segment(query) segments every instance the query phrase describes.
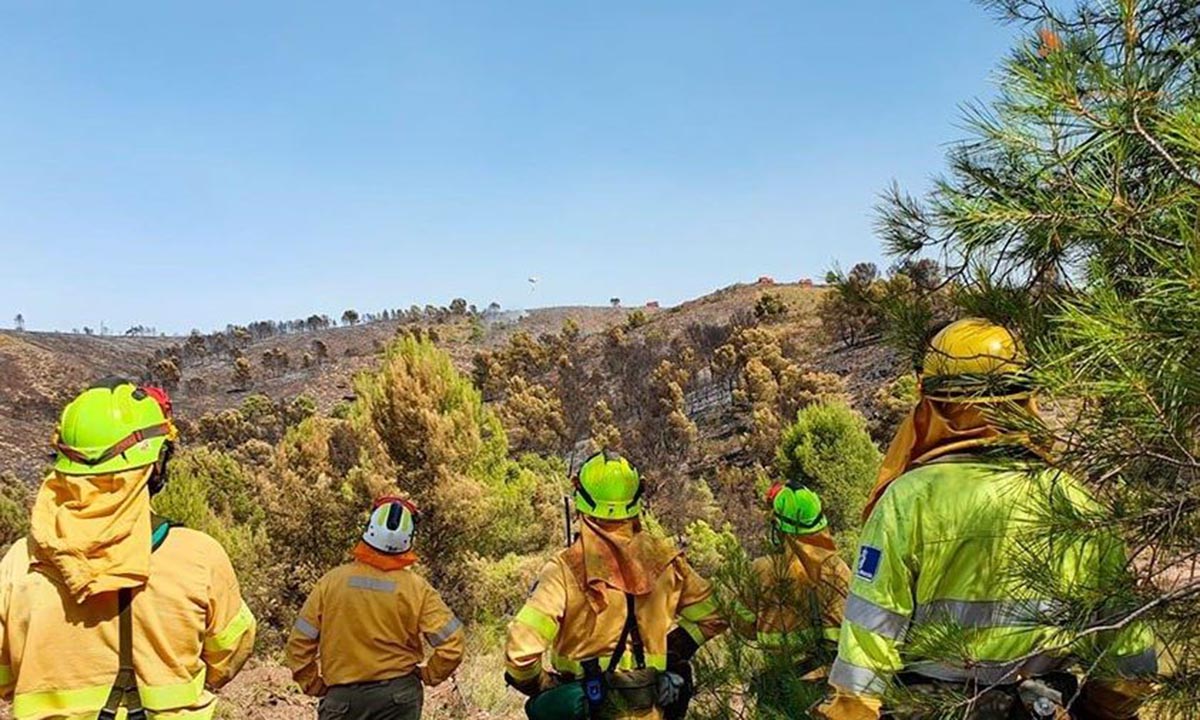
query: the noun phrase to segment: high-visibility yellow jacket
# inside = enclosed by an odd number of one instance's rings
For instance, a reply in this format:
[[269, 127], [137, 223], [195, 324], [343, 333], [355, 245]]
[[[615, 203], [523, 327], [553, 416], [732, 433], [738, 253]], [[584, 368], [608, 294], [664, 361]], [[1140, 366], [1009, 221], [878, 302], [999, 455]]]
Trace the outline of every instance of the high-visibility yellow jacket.
[[[505, 650], [507, 672], [516, 682], [529, 682], [541, 676], [544, 687], [548, 682], [543, 665], [543, 654], [549, 649], [551, 668], [561, 676], [579, 678], [583, 676], [582, 662], [595, 658], [606, 670], [626, 622], [626, 599], [624, 593], [611, 587], [604, 588], [606, 605], [601, 613], [596, 612], [567, 561], [568, 548], [544, 566], [527, 601], [509, 626]], [[721, 633], [727, 625], [719, 615], [710, 584], [696, 573], [683, 557], [675, 558], [655, 580], [652, 592], [635, 598], [635, 610], [639, 632], [644, 643], [646, 666], [661, 670], [667, 668], [667, 635], [675, 625], [686, 631], [698, 645]], [[636, 663], [628, 646], [620, 660], [620, 669], [632, 669]], [[630, 717], [657, 718], [661, 715], [656, 709]]]
[[[223, 548], [208, 535], [185, 528], [174, 528], [151, 557], [148, 583], [134, 592], [132, 603], [134, 662], [142, 701], [151, 719], [212, 719], [217, 701], [212, 693], [235, 676], [252, 652], [256, 628], [255, 618], [242, 600], [234, 571]], [[15, 720], [93, 720], [104, 706], [119, 668], [117, 592], [108, 592], [76, 604], [50, 567], [32, 563], [25, 539], [14, 544], [0, 564], [0, 689], [11, 702]]]
[[[973, 455], [948, 456], [904, 474], [887, 489], [864, 527], [839, 642], [838, 656], [829, 676], [836, 695], [821, 709], [825, 717], [840, 720], [879, 717], [880, 700], [896, 672], [903, 670], [939, 680], [1011, 683], [1070, 665], [1074, 639], [1053, 621], [1059, 598], [1084, 595], [1095, 597], [1107, 579], [1117, 578], [1126, 561], [1124, 549], [1117, 539], [1051, 534], [1049, 518], [1070, 507], [1086, 513], [1096, 505], [1083, 487], [1066, 475], [1040, 465], [998, 461], [990, 463]], [[1131, 625], [1119, 633], [1095, 639], [1109, 655], [1096, 669], [1102, 679], [1088, 682], [1078, 708], [1120, 686], [1120, 678], [1153, 675], [1157, 665], [1152, 636], [1144, 625]], [[923, 659], [904, 654], [907, 645], [938, 627], [951, 629], [966, 661]], [[1129, 711], [1107, 711], [1094, 717], [1126, 717], [1137, 711], [1135, 702]], [[1039, 567], [1040, 577], [1030, 582], [1028, 570]]]
[[850, 570], [828, 539], [826, 546], [805, 543], [796, 538], [786, 538], [779, 552], [758, 558], [752, 563], [753, 585], [743, 591], [734, 606], [734, 626], [741, 636], [755, 639], [764, 649], [779, 648], [798, 649], [825, 641], [832, 644], [838, 641], [847, 591], [850, 583]]
[[[437, 685], [449, 677], [462, 661], [465, 644], [462, 625], [429, 583], [410, 569], [385, 571], [357, 561], [335, 568], [321, 578], [305, 602], [291, 632], [286, 649], [286, 664], [306, 694], [320, 696], [331, 686], [394, 679], [418, 671], [425, 685]], [[424, 658], [423, 637], [434, 649], [427, 664], [420, 666]]]

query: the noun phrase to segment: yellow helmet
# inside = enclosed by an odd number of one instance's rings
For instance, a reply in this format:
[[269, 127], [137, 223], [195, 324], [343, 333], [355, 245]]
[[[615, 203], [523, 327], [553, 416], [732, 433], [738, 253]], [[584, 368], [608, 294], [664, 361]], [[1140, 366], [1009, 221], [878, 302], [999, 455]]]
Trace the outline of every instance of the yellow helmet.
[[153, 464], [163, 458], [179, 434], [172, 420], [171, 401], [165, 391], [152, 387], [140, 387], [127, 380], [116, 378], [106, 378], [97, 382], [74, 399], [64, 408], [53, 442], [57, 454], [55, 466], [61, 473], [73, 475], [99, 475], [120, 472]]
[[1028, 398], [1032, 395], [1032, 385], [1026, 370], [1027, 360], [1020, 343], [1006, 328], [981, 318], [966, 318], [949, 324], [934, 336], [926, 353], [921, 371], [921, 388], [923, 396], [932, 399], [959, 403], [990, 402]]
[[580, 513], [601, 519], [622, 520], [638, 516], [642, 510], [643, 486], [639, 472], [624, 458], [607, 450], [603, 450], [584, 462], [575, 481], [575, 506]]

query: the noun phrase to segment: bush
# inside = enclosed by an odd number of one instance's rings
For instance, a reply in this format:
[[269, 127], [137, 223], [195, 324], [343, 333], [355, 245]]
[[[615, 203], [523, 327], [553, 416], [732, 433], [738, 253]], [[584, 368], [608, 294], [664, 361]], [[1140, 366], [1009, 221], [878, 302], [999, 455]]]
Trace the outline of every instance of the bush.
[[691, 565], [704, 576], [712, 576], [723, 566], [735, 551], [740, 551], [741, 546], [730, 525], [726, 523], [718, 532], [706, 520], [697, 520], [688, 525], [685, 532], [688, 559]]
[[286, 627], [280, 616], [282, 608], [278, 592], [284, 572], [273, 552], [266, 529], [262, 523], [264, 513], [257, 498], [256, 488], [247, 479], [237, 462], [221, 453], [201, 449], [181, 452], [172, 462], [170, 479], [165, 489], [152, 500], [155, 512], [186, 527], [206, 533], [224, 547], [239, 579], [245, 599], [257, 617], [263, 621], [263, 633], [259, 640], [265, 644], [276, 644], [282, 640], [282, 628]]
[[760, 295], [754, 307], [754, 314], [757, 319], [762, 320], [769, 320], [787, 315], [788, 307], [779, 295], [767, 292]]
[[871, 436], [878, 442], [883, 443], [890, 441], [899, 424], [919, 401], [919, 390], [917, 380], [914, 374], [906, 373], [879, 388], [874, 395], [875, 410], [870, 425]]
[[484, 557], [499, 558], [506, 554], [541, 550], [549, 545], [557, 522], [546, 522], [545, 512], [554, 513], [566, 471], [560, 464], [510, 460], [507, 436], [494, 412], [483, 404], [480, 392], [428, 338], [408, 335], [397, 337], [387, 349], [377, 372], [361, 376], [355, 384], [358, 398], [353, 411], [354, 421], [380, 450], [379, 456], [363, 468], [379, 468], [373, 472], [399, 478], [398, 486], [411, 494], [421, 507], [426, 528], [423, 539], [435, 580], [446, 575], [468, 550]]
[[0, 475], [0, 547], [6, 549], [14, 542], [27, 534], [29, 526], [30, 509], [33, 499], [33, 494], [29, 486], [11, 473], [6, 472]]
[[763, 468], [756, 466], [741, 468], [730, 465], [721, 465], [709, 482], [723, 523], [727, 522], [731, 524], [736, 535], [751, 549], [757, 551], [766, 538], [768, 515], [764, 497], [771, 484], [771, 479]]
[[[257, 526], [262, 522], [265, 512], [253, 478], [235, 457], [219, 450], [201, 447], [181, 451], [173, 458], [167, 490], [163, 494], [169, 498], [162, 501], [168, 505], [174, 501], [176, 486], [202, 480], [204, 488], [203, 501], [207, 510], [220, 517], [226, 517], [236, 523]], [[166, 517], [183, 522], [192, 516], [193, 508], [183, 506], [178, 509], [189, 514], [183, 517], [174, 517], [164, 511]]]
[[530, 587], [548, 558], [548, 554], [523, 555], [512, 553], [492, 559], [468, 551], [456, 568], [452, 569], [453, 579], [441, 588], [448, 602], [461, 618], [488, 625], [501, 625], [516, 614], [524, 603]]
[[292, 429], [277, 449], [273, 466], [260, 476], [260, 490], [269, 511], [265, 521], [273, 543], [286, 555], [294, 577], [288, 589], [297, 596], [307, 592], [312, 583], [325, 571], [345, 560], [361, 529], [373, 498], [382, 492], [386, 484], [356, 467], [347, 473], [336, 473], [332, 459], [336, 427], [343, 422], [315, 416]]
[[635, 330], [647, 324], [649, 320], [645, 312], [639, 308], [630, 312], [627, 316], [625, 322], [625, 327], [630, 330]]
[[868, 434], [862, 417], [846, 405], [839, 403], [820, 403], [802, 409], [793, 424], [785, 429], [777, 452], [776, 467], [782, 478], [803, 480], [819, 493], [832, 528], [839, 536], [843, 553], [852, 553], [855, 547], [848, 542], [852, 537], [851, 530], [859, 525], [859, 515], [874, 484], [881, 455]]

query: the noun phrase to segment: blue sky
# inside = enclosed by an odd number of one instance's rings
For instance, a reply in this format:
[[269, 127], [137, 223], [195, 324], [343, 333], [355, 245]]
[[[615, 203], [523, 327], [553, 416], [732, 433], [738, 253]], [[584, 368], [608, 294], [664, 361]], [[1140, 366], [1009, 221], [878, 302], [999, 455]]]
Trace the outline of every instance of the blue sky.
[[[833, 264], [880, 257], [871, 228], [874, 199], [893, 179], [919, 191], [941, 167], [946, 143], [962, 136], [958, 106], [990, 92], [992, 72], [1013, 34], [968, 0], [780, 2], [560, 2], [54, 2], [0, 0], [0, 325], [20, 311], [33, 329], [111, 326], [117, 332], [138, 323], [176, 332], [268, 318], [447, 302], [455, 296], [512, 307], [656, 300], [671, 304], [764, 273], [786, 280], [821, 275]], [[542, 279], [531, 295], [526, 278]]]

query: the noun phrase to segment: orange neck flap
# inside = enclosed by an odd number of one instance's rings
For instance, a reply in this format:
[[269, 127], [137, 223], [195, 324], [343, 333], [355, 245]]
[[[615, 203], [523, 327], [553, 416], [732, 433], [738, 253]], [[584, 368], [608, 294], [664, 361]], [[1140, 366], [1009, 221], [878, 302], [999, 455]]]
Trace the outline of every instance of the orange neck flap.
[[46, 478], [39, 489], [31, 515], [29, 546], [35, 562], [53, 570], [67, 588], [75, 601], [81, 603], [96, 595], [144, 585], [149, 576], [151, 549], [151, 504], [147, 485], [153, 468], [149, 466], [112, 474], [93, 476], [68, 475], [55, 471]]
[[385, 572], [405, 569], [416, 563], [419, 559], [413, 550], [400, 554], [389, 554], [383, 553], [368, 545], [364, 541], [360, 541], [354, 548], [352, 552], [354, 559], [367, 565]]
[[[995, 445], [1019, 445], [1040, 453], [1032, 444], [1026, 433], [1009, 431], [996, 425], [988, 416], [989, 403], [954, 403], [922, 398], [901, 424], [888, 449], [878, 474], [876, 486], [871, 493], [862, 515], [864, 522], [890, 484], [914, 467], [954, 453]], [[1034, 400], [1030, 398], [1005, 404], [1038, 418], [1038, 410]]]
[[808, 535], [784, 535], [784, 542], [785, 552], [799, 562], [810, 581], [815, 584], [821, 582], [825, 566], [829, 559], [837, 555], [837, 548], [828, 529]]
[[682, 553], [672, 543], [654, 537], [643, 531], [639, 520], [603, 521], [584, 516], [580, 525], [579, 538], [567, 552], [566, 560], [573, 573], [584, 588], [590, 604], [599, 612], [607, 606], [604, 591], [606, 587], [637, 596], [650, 594], [659, 575]]

